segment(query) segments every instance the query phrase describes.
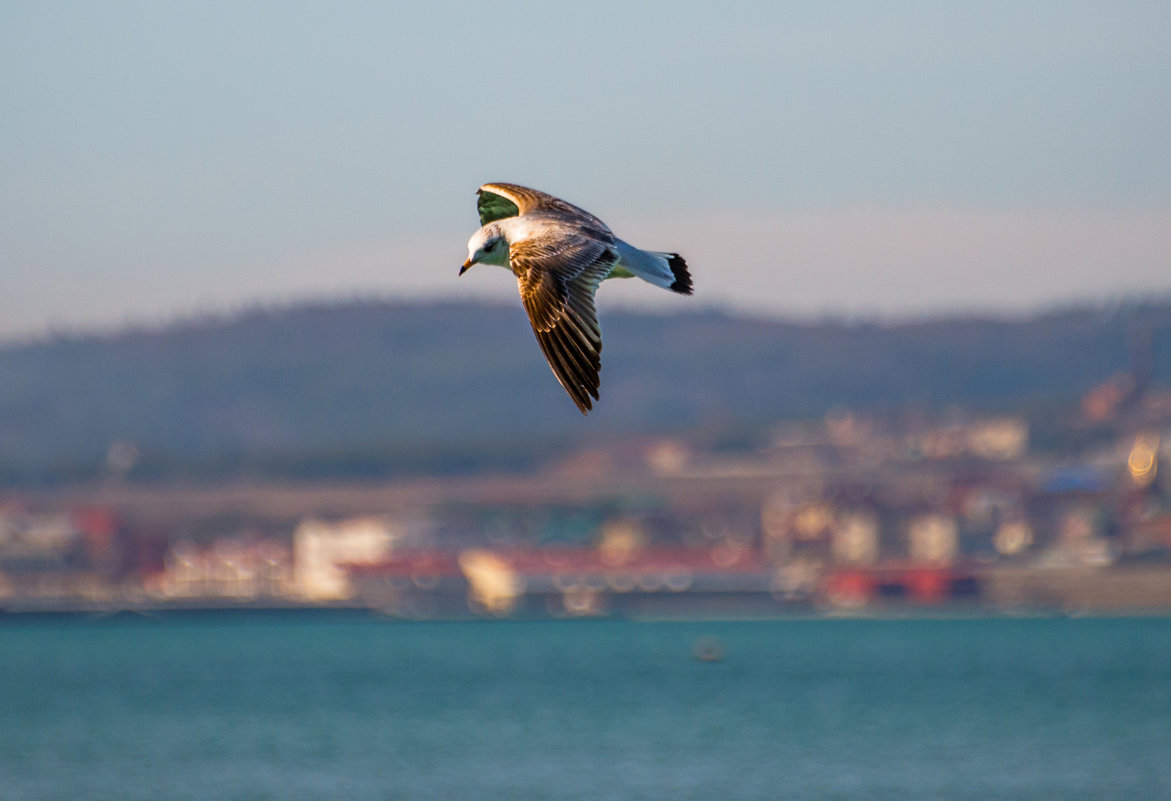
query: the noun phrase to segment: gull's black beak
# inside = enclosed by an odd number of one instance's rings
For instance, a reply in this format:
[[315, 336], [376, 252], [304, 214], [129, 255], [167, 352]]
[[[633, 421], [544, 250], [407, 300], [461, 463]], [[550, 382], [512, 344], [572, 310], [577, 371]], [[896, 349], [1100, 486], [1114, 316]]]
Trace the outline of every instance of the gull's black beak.
[[472, 265], [472, 261], [468, 258], [462, 265], [459, 271], [459, 275], [463, 275]]

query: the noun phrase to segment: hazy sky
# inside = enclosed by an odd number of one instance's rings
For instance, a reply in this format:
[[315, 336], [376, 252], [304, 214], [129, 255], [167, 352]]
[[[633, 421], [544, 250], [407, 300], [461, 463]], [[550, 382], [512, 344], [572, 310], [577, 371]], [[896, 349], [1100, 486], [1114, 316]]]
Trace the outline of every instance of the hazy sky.
[[594, 212], [635, 245], [683, 252], [693, 267], [697, 298], [684, 299], [627, 281], [601, 289], [602, 304], [709, 304], [772, 314], [918, 314], [951, 309], [1018, 310], [1072, 300], [1171, 290], [1171, 2], [999, 2], [617, 3], [59, 2], [1, 0], [0, 5], [0, 337], [229, 308], [256, 301], [348, 295], [515, 297], [515, 284], [503, 270], [483, 268], [456, 279], [476, 222], [473, 191], [483, 181], [508, 180], [552, 191]]

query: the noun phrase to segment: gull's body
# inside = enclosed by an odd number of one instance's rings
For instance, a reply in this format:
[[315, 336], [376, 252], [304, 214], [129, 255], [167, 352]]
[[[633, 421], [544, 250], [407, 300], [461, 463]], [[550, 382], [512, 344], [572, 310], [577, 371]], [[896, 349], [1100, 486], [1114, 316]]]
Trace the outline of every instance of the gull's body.
[[478, 209], [482, 225], [469, 242], [469, 257], [460, 270], [461, 274], [474, 264], [493, 264], [509, 268], [517, 278], [519, 290], [539, 345], [557, 378], [584, 415], [592, 408], [591, 397], [598, 400], [601, 340], [594, 299], [600, 281], [614, 277], [637, 277], [681, 294], [692, 294], [692, 282], [686, 263], [678, 254], [641, 250], [617, 238], [601, 220], [577, 207], [543, 192], [508, 183], [489, 183], [479, 189]]

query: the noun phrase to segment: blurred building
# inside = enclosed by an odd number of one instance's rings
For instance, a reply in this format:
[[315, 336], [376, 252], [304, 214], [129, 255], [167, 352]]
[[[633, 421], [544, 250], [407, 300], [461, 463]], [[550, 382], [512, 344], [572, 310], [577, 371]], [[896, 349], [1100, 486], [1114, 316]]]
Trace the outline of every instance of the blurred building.
[[164, 569], [156, 589], [165, 599], [176, 600], [226, 599], [240, 601], [287, 599], [295, 596], [295, 585], [293, 581], [291, 551], [287, 544], [274, 539], [245, 539], [220, 537], [206, 547], [187, 540], [180, 540], [170, 545], [164, 560]]
[[313, 519], [304, 520], [293, 533], [293, 558], [295, 586], [301, 598], [314, 602], [348, 600], [355, 594], [347, 567], [378, 563], [389, 558], [400, 532], [388, 517], [371, 516], [347, 519], [335, 522]]

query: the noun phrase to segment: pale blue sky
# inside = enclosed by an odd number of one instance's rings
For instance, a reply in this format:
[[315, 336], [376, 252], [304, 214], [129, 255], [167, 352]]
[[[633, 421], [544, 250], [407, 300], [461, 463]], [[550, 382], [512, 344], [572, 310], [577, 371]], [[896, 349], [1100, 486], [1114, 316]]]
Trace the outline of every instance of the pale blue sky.
[[513, 297], [516, 287], [506, 273], [484, 270], [455, 278], [476, 223], [473, 191], [483, 181], [508, 180], [552, 191], [595, 212], [635, 245], [683, 251], [693, 266], [698, 298], [682, 299], [628, 282], [601, 290], [605, 305], [705, 303], [769, 314], [920, 314], [952, 309], [1017, 310], [1072, 300], [1171, 290], [1171, 5], [1160, 2], [511, 3], [205, 2], [6, 2], [0, 12], [0, 337], [229, 308], [250, 302], [353, 295]]

